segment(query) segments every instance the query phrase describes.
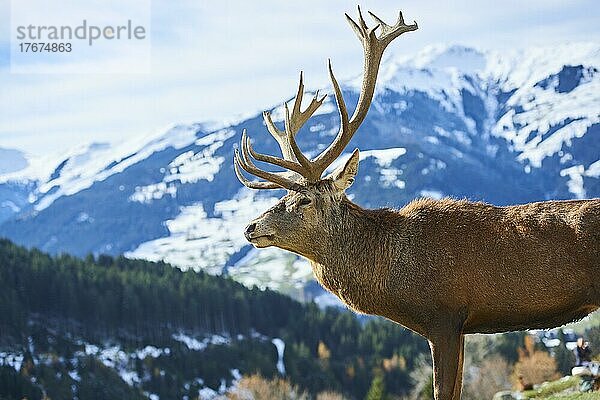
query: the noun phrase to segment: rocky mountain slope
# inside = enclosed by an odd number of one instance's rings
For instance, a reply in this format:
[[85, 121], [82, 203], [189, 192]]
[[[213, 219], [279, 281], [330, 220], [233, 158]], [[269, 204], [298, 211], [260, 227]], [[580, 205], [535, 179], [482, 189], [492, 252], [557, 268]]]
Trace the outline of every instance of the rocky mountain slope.
[[[599, 197], [600, 189], [600, 45], [596, 43], [577, 43], [549, 48], [532, 48], [508, 52], [484, 51], [457, 46], [428, 48], [410, 59], [389, 58], [382, 66], [378, 88], [368, 116], [346, 151], [360, 147], [362, 160], [356, 182], [348, 193], [364, 207], [401, 206], [416, 197], [465, 197], [501, 205], [548, 199]], [[237, 181], [232, 168], [233, 147], [239, 141], [242, 128], [247, 128], [259, 152], [276, 153], [277, 147], [265, 128], [260, 114], [235, 123], [218, 126], [205, 124], [177, 125], [151, 137], [137, 138], [116, 145], [94, 144], [81, 147], [57, 159], [30, 159], [27, 167], [0, 171], [0, 234], [19, 243], [52, 252], [121, 254], [153, 260], [161, 259], [179, 266], [218, 274], [226, 272], [243, 282], [304, 294], [311, 269], [295, 257], [275, 249], [256, 251], [247, 244], [242, 233], [244, 224], [274, 203], [281, 193], [249, 191]], [[297, 136], [304, 151], [313, 155], [326, 146], [337, 132], [338, 120], [334, 99], [330, 98]], [[345, 81], [343, 89], [349, 107], [357, 102], [359, 78]], [[271, 109], [275, 122], [283, 121], [282, 107]]]

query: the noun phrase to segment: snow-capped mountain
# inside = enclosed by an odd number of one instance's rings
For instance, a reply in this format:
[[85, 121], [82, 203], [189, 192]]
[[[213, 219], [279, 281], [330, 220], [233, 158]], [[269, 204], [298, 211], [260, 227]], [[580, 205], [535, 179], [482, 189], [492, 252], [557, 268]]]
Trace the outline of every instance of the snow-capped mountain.
[[[18, 213], [21, 209], [29, 204], [28, 195], [35, 186], [35, 182], [29, 179], [17, 181], [13, 180], [8, 181], [0, 179], [0, 223], [5, 220]], [[30, 161], [27, 155], [20, 151], [14, 149], [0, 148], [0, 177], [5, 176], [9, 176], [25, 169], [30, 165]]]
[[[349, 192], [355, 201], [365, 207], [401, 206], [418, 196], [454, 196], [505, 204], [551, 199], [600, 197], [600, 43], [578, 43], [548, 48], [534, 48], [505, 52], [485, 51], [457, 46], [431, 47], [411, 58], [388, 58], [382, 66], [376, 95], [366, 120], [346, 150], [362, 149], [359, 175]], [[310, 277], [310, 267], [292, 255], [275, 249], [256, 251], [243, 238], [243, 225], [275, 202], [282, 192], [253, 192], [241, 186], [232, 169], [233, 146], [239, 141], [242, 129], [246, 127], [258, 151], [275, 154], [278, 148], [266, 130], [260, 114], [238, 122], [219, 126], [200, 124], [172, 127], [150, 138], [139, 138], [114, 146], [99, 143], [82, 147], [59, 159], [32, 161], [24, 169], [0, 172], [0, 234], [20, 243], [52, 252], [126, 254], [131, 257], [165, 260], [179, 266], [230, 274], [245, 283], [267, 285], [289, 291], [301, 289]], [[313, 156], [327, 145], [337, 132], [338, 114], [331, 95], [298, 135], [300, 147]], [[356, 103], [361, 79], [351, 79], [342, 84], [348, 106]], [[280, 124], [284, 116], [281, 107], [271, 109], [273, 118]]]

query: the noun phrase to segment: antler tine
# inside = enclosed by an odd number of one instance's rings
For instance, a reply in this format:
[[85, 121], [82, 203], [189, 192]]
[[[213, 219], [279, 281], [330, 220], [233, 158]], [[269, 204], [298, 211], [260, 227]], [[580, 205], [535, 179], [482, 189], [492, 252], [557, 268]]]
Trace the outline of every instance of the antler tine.
[[267, 111], [263, 112], [263, 118], [268, 130], [278, 143], [280, 147], [283, 156], [285, 160], [298, 161], [296, 156], [292, 149], [288, 139], [288, 131], [292, 132], [292, 136], [295, 136], [300, 129], [321, 105], [327, 96], [326, 94], [320, 98], [318, 89], [305, 112], [300, 110], [304, 92], [303, 73], [301, 70], [297, 94], [294, 101], [291, 116], [289, 114], [289, 110], [287, 110], [287, 103], [283, 104], [286, 111], [286, 129], [282, 130], [278, 129], [272, 120], [270, 113]]
[[301, 105], [303, 97], [304, 92], [303, 75], [303, 71], [300, 71], [299, 83], [298, 88], [297, 94], [295, 98], [294, 103], [292, 110], [292, 115], [301, 115]]
[[315, 179], [314, 175], [313, 166], [311, 162], [303, 153], [299, 147], [295, 139], [295, 135], [297, 132], [292, 129], [292, 120], [289, 111], [289, 109], [286, 102], [285, 107], [285, 123], [288, 142], [292, 150], [294, 155], [300, 164], [303, 168], [302, 175], [308, 179], [313, 180]]
[[362, 31], [360, 26], [346, 13], [344, 14], [348, 22], [359, 39], [360, 40], [362, 41], [363, 31]]
[[360, 5], [357, 5], [359, 25], [363, 33], [367, 31], [368, 27], [362, 15]]
[[[383, 27], [387, 27], [390, 25], [388, 25], [376, 15], [370, 11], [367, 11], [372, 18], [382, 27], [382, 31], [383, 29]], [[400, 11], [400, 18], [402, 18], [402, 14]], [[403, 19], [402, 20], [403, 22]]]
[[[269, 172], [262, 170], [255, 166], [251, 159], [248, 151], [247, 136], [244, 129], [242, 136], [242, 154], [241, 158], [239, 152], [236, 148], [234, 152], [235, 160], [239, 165], [239, 166], [247, 172], [258, 177], [275, 184], [282, 188], [285, 188], [289, 190], [297, 190], [298, 184], [280, 173]], [[243, 184], [245, 182], [241, 180]]]
[[297, 190], [300, 186], [289, 176], [284, 176], [280, 173], [276, 173], [260, 170], [252, 161], [252, 157], [258, 161], [269, 163], [294, 172], [309, 180], [316, 180], [314, 169], [310, 160], [303, 154], [295, 140], [295, 136], [299, 130], [314, 113], [325, 99], [326, 95], [319, 99], [318, 90], [306, 110], [302, 111], [301, 107], [304, 91], [303, 74], [301, 71], [297, 93], [291, 115], [288, 105], [284, 102], [285, 116], [285, 130], [279, 130], [274, 123], [268, 111], [263, 112], [263, 118], [268, 130], [279, 144], [283, 158], [258, 153], [253, 148], [245, 130], [242, 132], [241, 149], [242, 155], [236, 149], [235, 163], [236, 173], [243, 184], [252, 188], [269, 188], [273, 186], [262, 182], [253, 182], [246, 179], [240, 171], [239, 167], [249, 173], [290, 190]]
[[280, 167], [286, 169], [302, 174], [303, 172], [301, 165], [294, 161], [283, 159], [276, 157], [256, 152], [253, 148], [250, 140], [247, 136], [246, 131], [243, 131], [242, 138], [242, 144], [246, 149], [246, 153], [248, 153], [255, 159], [259, 161], [269, 163]]
[[247, 187], [251, 189], [280, 189], [280, 186], [276, 184], [271, 182], [259, 181], [250, 181], [244, 176], [240, 170], [239, 166], [238, 161], [234, 154], [234, 170], [237, 177], [240, 181], [243, 184]]
[[[317, 90], [311, 102], [305, 111], [301, 111], [301, 105], [304, 92], [303, 73], [301, 70], [300, 75], [298, 89], [294, 102], [291, 115], [289, 118], [289, 129], [295, 135], [321, 105], [327, 96], [325, 94], [320, 100], [318, 97], [320, 91]], [[286, 110], [286, 117], [287, 115], [287, 104], [285, 104]]]
[[284, 131], [278, 129], [272, 120], [270, 113], [267, 111], [263, 111], [263, 118], [269, 132], [277, 142], [280, 148], [283, 158], [287, 160], [293, 161], [297, 161], [289, 144], [287, 138], [287, 133]]
[[292, 126], [291, 118], [288, 105], [285, 101], [283, 105], [284, 107], [285, 115], [284, 124], [285, 128], [285, 132], [289, 135], [290, 131], [291, 132], [293, 137], [295, 132], [293, 131]]
[[381, 41], [385, 42], [385, 46], [394, 39], [402, 34], [406, 32], [418, 30], [418, 25], [415, 20], [414, 23], [410, 25], [405, 24], [403, 16], [400, 10], [396, 24], [392, 26], [388, 25], [373, 13], [370, 11], [368, 11], [372, 18], [378, 23], [381, 28], [381, 33], [378, 38]]
[[[405, 25], [401, 12], [396, 24], [392, 27], [370, 12], [369, 13], [378, 24], [370, 29], [365, 22], [359, 6], [358, 11], [358, 22], [354, 21], [351, 17], [346, 14], [347, 20], [363, 45], [364, 53], [364, 66], [362, 86], [357, 105], [352, 116], [348, 122], [347, 113], [341, 91], [332, 71], [330, 62], [329, 65], [330, 75], [341, 117], [340, 129], [338, 134], [330, 146], [314, 160], [314, 170], [320, 174], [341, 154], [366, 116], [373, 97], [380, 63], [385, 49], [390, 42], [403, 33], [416, 30], [418, 28], [417, 24], [411, 25]], [[381, 33], [378, 37], [374, 31], [381, 26]]]
[[292, 110], [291, 121], [291, 130], [296, 134], [300, 129], [310, 118], [314, 113], [321, 105], [327, 96], [325, 93], [319, 100], [318, 96], [320, 92], [317, 90], [311, 102], [305, 111], [300, 111], [300, 105], [298, 101], [295, 102]]
[[[361, 11], [360, 6], [358, 6], [358, 23], [351, 17], [345, 12], [345, 16], [348, 22], [363, 45], [363, 48], [366, 44], [366, 39], [375, 39], [375, 30], [380, 27], [379, 23], [372, 28], [368, 28]], [[372, 14], [370, 10], [368, 14]]]
[[340, 128], [336, 137], [326, 150], [321, 153], [313, 162], [316, 166], [319, 177], [330, 164], [339, 156], [341, 152], [347, 145], [352, 136], [349, 132], [350, 128], [347, 109], [341, 89], [333, 72], [331, 60], [328, 60], [328, 69], [329, 75], [334, 91], [340, 118]]
[[296, 141], [295, 136], [300, 129], [323, 103], [327, 95], [322, 96], [319, 100], [319, 91], [317, 91], [306, 110], [301, 111], [301, 104], [304, 91], [303, 74], [301, 71], [299, 83], [298, 92], [294, 102], [291, 115], [287, 103], [284, 104], [285, 114], [285, 127], [287, 135], [287, 143], [290, 147], [295, 158], [299, 162], [303, 169], [302, 175], [309, 180], [313, 181], [320, 179], [320, 173], [314, 168], [314, 164], [303, 154]]
[[276, 139], [284, 134], [284, 131], [279, 130], [273, 122], [269, 111], [264, 111], [263, 114], [263, 118], [268, 130]]

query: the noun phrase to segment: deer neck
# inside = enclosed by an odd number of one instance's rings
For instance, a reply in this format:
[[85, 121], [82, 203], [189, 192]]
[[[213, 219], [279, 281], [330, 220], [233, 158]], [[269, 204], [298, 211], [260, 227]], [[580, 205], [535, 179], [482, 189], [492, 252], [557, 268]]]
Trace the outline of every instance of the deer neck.
[[345, 199], [339, 210], [335, 211], [336, 215], [332, 216], [335, 221], [320, 242], [319, 250], [311, 259], [311, 266], [318, 281], [326, 288], [355, 310], [367, 313], [376, 313], [386, 302], [386, 285], [393, 256], [393, 250], [391, 245], [393, 233], [387, 226], [391, 224], [385, 214], [392, 211], [376, 210], [365, 210]]

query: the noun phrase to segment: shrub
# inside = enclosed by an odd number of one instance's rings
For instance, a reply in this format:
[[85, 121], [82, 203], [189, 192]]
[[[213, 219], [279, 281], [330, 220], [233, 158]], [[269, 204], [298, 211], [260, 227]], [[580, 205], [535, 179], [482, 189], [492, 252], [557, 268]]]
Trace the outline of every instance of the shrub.
[[463, 398], [469, 400], [491, 399], [497, 392], [511, 388], [510, 378], [512, 369], [508, 362], [501, 355], [494, 355], [485, 358], [478, 367], [473, 367], [470, 369], [476, 369], [471, 380], [465, 382], [463, 388]]
[[301, 391], [295, 386], [289, 383], [289, 381], [279, 378], [268, 380], [259, 375], [254, 375], [243, 377], [232, 391], [228, 394], [227, 398], [234, 400], [309, 400], [307, 393]]
[[519, 385], [519, 377], [523, 377], [523, 382], [527, 384], [539, 384], [548, 381], [552, 381], [557, 379], [561, 376], [557, 371], [557, 365], [555, 360], [546, 351], [535, 350], [535, 344], [533, 336], [525, 336], [525, 347], [519, 350], [519, 359], [514, 366], [513, 381], [518, 388], [522, 389]]

